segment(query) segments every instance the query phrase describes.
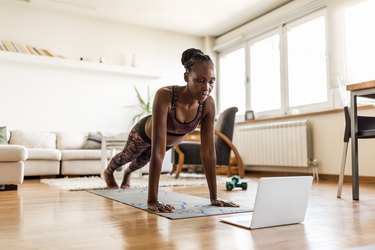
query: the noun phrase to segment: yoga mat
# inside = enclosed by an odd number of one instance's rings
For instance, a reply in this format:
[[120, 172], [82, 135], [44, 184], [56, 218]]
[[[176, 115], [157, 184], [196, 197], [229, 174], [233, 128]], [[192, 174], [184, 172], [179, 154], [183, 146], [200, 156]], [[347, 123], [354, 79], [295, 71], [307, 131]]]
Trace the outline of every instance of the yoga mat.
[[159, 215], [173, 220], [216, 215], [220, 215], [238, 213], [251, 212], [252, 209], [242, 206], [238, 208], [228, 207], [222, 207], [212, 206], [209, 199], [183, 194], [160, 190], [158, 197], [161, 202], [170, 204], [177, 209], [172, 213], [157, 213], [147, 210], [147, 188], [140, 188], [138, 189], [113, 189], [91, 190], [87, 190], [88, 192], [110, 199]]

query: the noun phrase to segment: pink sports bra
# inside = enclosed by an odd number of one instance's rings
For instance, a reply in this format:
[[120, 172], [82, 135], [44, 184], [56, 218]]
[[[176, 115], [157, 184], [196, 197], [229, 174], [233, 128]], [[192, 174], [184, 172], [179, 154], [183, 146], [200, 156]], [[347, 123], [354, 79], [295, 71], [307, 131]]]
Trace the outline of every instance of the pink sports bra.
[[177, 120], [176, 115], [176, 105], [178, 94], [176, 86], [172, 86], [172, 99], [171, 108], [168, 112], [167, 121], [167, 135], [181, 136], [185, 135], [193, 131], [200, 123], [202, 119], [203, 105], [203, 103], [199, 102], [199, 106], [195, 118], [191, 121], [187, 123], [182, 123]]

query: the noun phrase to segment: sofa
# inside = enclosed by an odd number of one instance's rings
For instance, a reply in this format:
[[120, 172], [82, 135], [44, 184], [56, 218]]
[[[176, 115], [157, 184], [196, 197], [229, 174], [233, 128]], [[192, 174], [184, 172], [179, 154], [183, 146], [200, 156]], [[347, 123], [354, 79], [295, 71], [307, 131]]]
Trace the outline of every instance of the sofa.
[[[27, 151], [28, 156], [24, 163], [24, 176], [51, 176], [64, 175], [99, 175], [103, 169], [101, 162], [101, 151], [100, 140], [95, 145], [90, 138], [97, 138], [101, 135], [97, 133], [79, 132], [60, 132], [38, 131], [10, 130], [9, 146], [18, 145], [25, 147]], [[124, 136], [124, 134], [120, 134], [115, 136]], [[110, 156], [110, 152], [108, 152], [108, 157]], [[0, 157], [0, 162], [3, 160]]]
[[[9, 145], [3, 145], [0, 149], [0, 164], [6, 162], [2, 156], [1, 150], [8, 147], [10, 151], [16, 146], [20, 146], [26, 149], [27, 158], [23, 157], [24, 163], [24, 176], [55, 176], [62, 175], [66, 176], [83, 175], [97, 175], [101, 174], [103, 167], [101, 141], [102, 139], [111, 138], [126, 140], [128, 133], [101, 133], [79, 132], [61, 132], [39, 131], [11, 130], [7, 140]], [[163, 171], [169, 171], [171, 167], [171, 155], [168, 153], [163, 164]], [[114, 151], [108, 149], [106, 153], [108, 161], [113, 155]], [[148, 172], [148, 165], [142, 169], [142, 172]], [[117, 148], [115, 152], [119, 152], [122, 148]]]
[[22, 184], [24, 179], [24, 163], [28, 156], [27, 150], [24, 146], [16, 145], [0, 145], [0, 191], [2, 190], [17, 189], [18, 184]]

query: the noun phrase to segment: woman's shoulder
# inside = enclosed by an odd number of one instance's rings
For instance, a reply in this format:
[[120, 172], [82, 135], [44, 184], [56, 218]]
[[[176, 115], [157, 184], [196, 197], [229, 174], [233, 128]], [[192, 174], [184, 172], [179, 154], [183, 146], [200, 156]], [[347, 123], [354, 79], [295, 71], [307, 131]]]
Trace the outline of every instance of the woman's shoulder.
[[174, 86], [170, 85], [172, 86], [165, 86], [160, 88], [156, 91], [155, 98], [159, 101], [157, 102], [164, 103], [170, 103], [172, 101], [173, 93], [173, 88]]
[[215, 101], [214, 99], [210, 94], [205, 101], [204, 101], [202, 105], [203, 107], [203, 116], [207, 115], [209, 113], [214, 113], [215, 111]]
[[207, 95], [209, 96], [205, 99], [207, 100], [204, 100], [203, 105], [204, 106], [212, 108], [216, 109], [215, 108], [215, 102], [214, 98], [210, 95]]
[[167, 94], [171, 95], [173, 91], [176, 91], [182, 86], [178, 85], [170, 85], [168, 86], [164, 86], [158, 89], [157, 92], [158, 93], [162, 95], [169, 95]]
[[169, 94], [169, 95], [171, 94], [173, 90], [173, 86], [164, 86], [162, 87], [157, 90], [157, 94], [160, 95], [164, 96]]

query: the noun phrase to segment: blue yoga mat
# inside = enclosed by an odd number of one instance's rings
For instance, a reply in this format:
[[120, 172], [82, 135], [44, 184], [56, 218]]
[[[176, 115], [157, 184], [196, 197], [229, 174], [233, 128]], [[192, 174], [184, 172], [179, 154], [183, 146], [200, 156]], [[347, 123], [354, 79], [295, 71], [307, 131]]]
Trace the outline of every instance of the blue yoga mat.
[[[161, 202], [170, 204], [177, 209], [172, 213], [154, 213], [156, 214], [173, 220], [177, 219], [181, 219], [199, 217], [228, 214], [250, 212], [253, 210], [242, 206], [238, 208], [228, 207], [222, 207], [212, 206], [209, 199], [173, 192], [159, 190], [159, 194], [158, 197]], [[94, 194], [110, 199], [150, 212], [147, 208], [147, 188], [139, 188], [137, 189], [110, 189], [88, 190], [87, 191]]]

